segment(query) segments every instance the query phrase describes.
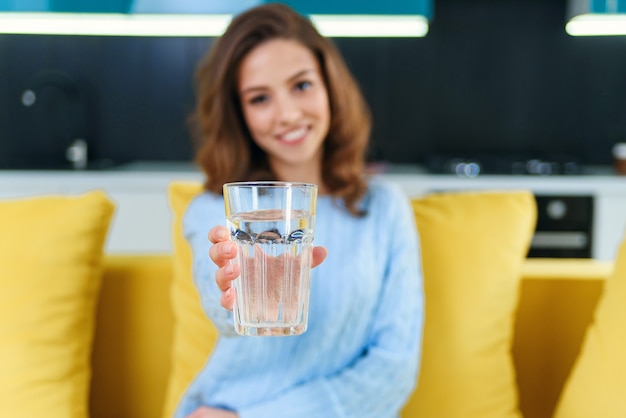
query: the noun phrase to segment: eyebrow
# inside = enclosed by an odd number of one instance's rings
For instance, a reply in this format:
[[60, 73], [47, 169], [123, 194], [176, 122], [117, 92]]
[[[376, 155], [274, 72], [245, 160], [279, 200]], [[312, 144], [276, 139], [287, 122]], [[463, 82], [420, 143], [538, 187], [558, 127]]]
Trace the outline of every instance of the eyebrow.
[[[293, 75], [288, 78], [288, 81], [292, 81], [297, 79], [309, 73], [316, 73], [315, 69], [311, 69], [307, 68], [300, 71], [299, 71]], [[253, 92], [259, 90], [265, 90], [265, 87], [261, 86], [253, 86], [242, 89], [239, 94], [244, 94]]]

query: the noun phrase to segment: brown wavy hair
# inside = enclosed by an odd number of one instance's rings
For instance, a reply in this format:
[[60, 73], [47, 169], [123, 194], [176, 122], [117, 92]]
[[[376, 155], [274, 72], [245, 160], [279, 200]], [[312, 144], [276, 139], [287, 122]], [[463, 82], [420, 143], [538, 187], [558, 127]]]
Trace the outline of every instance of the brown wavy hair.
[[331, 195], [344, 201], [346, 208], [355, 215], [360, 214], [359, 203], [367, 189], [364, 171], [365, 159], [371, 128], [370, 111], [356, 82], [332, 41], [320, 35], [309, 20], [285, 5], [274, 3], [253, 8], [235, 17], [223, 35], [217, 39], [196, 70], [197, 106], [190, 118], [196, 147], [195, 161], [206, 175], [205, 189], [217, 193], [222, 193], [222, 185], [228, 181], [275, 180], [266, 155], [253, 141], [244, 119], [237, 87], [239, 65], [245, 56], [260, 44], [275, 39], [285, 39], [298, 41], [310, 50], [318, 60], [329, 96], [331, 118], [329, 131], [323, 144], [322, 177], [324, 184]]

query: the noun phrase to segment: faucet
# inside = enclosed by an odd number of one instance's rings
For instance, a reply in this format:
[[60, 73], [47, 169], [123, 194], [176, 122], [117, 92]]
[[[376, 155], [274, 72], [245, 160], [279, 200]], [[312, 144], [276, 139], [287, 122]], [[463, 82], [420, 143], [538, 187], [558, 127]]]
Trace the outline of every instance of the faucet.
[[21, 99], [22, 105], [26, 107], [31, 107], [36, 105], [38, 97], [42, 90], [48, 88], [55, 88], [62, 92], [67, 99], [71, 106], [71, 110], [69, 114], [70, 120], [74, 128], [71, 133], [69, 144], [63, 144], [66, 162], [71, 163], [73, 169], [86, 169], [88, 162], [88, 143], [84, 137], [85, 129], [86, 110], [85, 101], [82, 93], [78, 85], [73, 78], [64, 72], [53, 70], [47, 70], [36, 75], [31, 86], [22, 92]]

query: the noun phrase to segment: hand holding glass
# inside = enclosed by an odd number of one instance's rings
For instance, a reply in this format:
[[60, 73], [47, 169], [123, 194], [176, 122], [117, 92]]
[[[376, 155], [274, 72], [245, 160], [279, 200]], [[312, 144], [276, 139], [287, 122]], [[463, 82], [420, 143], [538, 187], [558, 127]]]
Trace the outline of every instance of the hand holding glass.
[[224, 184], [224, 193], [226, 218], [231, 240], [237, 244], [238, 254], [234, 261], [240, 268], [240, 275], [233, 283], [236, 297], [233, 309], [235, 330], [242, 335], [299, 335], [306, 331], [308, 320], [309, 289], [317, 190], [317, 185], [302, 183], [275, 182], [243, 182]]

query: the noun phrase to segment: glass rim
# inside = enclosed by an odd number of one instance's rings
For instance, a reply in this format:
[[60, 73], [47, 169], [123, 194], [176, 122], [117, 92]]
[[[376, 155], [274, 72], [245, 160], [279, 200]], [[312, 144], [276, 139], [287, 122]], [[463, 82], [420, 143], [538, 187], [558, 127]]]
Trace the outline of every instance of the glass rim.
[[275, 181], [239, 181], [237, 182], [229, 182], [224, 184], [223, 187], [225, 189], [231, 187], [259, 187], [276, 188], [297, 187], [314, 188], [318, 188], [318, 185], [313, 183], [299, 182]]

